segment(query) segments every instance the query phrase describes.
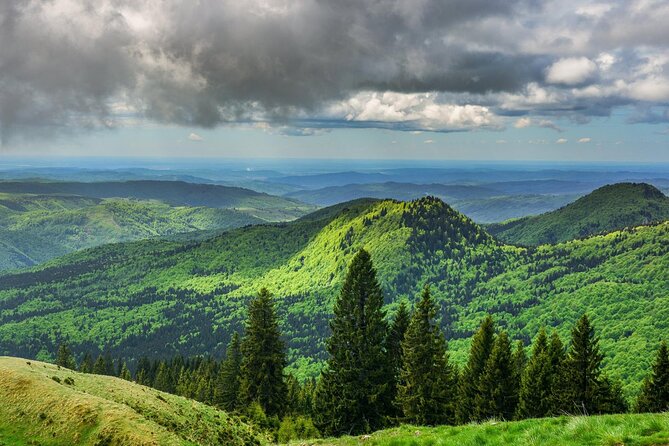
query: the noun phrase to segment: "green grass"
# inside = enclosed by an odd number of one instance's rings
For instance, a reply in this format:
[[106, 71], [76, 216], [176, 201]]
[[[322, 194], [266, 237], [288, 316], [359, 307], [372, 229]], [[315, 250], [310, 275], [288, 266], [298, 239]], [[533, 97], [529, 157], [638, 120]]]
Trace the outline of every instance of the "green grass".
[[144, 445], [245, 445], [261, 444], [265, 441], [250, 427], [237, 418], [200, 403], [158, 391], [113, 377], [79, 373], [50, 364], [11, 357], [0, 357], [0, 445], [43, 445], [47, 446], [94, 445], [98, 446], [107, 445], [127, 446]]
[[454, 427], [447, 426], [432, 428], [407, 426], [376, 432], [368, 436], [293, 442], [292, 445], [353, 446], [361, 445], [378, 446], [565, 446], [655, 446], [669, 445], [669, 414], [644, 414], [577, 417], [565, 417], [527, 420], [516, 422], [491, 422]]

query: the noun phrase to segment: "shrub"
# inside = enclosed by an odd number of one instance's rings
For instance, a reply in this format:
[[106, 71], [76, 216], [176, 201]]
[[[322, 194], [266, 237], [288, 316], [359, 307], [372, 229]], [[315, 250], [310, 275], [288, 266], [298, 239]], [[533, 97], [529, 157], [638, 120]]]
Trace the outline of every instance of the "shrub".
[[316, 438], [320, 437], [320, 432], [315, 427], [311, 418], [302, 416], [292, 417], [286, 415], [282, 421], [277, 434], [279, 443], [287, 443], [293, 440], [300, 440]]

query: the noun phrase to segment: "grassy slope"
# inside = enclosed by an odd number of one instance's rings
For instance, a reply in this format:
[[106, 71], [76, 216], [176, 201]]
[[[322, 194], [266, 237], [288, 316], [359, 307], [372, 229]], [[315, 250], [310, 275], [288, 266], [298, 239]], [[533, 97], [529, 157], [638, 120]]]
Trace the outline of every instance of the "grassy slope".
[[263, 222], [258, 218], [235, 210], [183, 206], [175, 207], [156, 201], [140, 201], [125, 199], [98, 199], [74, 196], [58, 196], [15, 194], [0, 194], [0, 270], [33, 265], [70, 252], [103, 244], [134, 240], [151, 237], [171, 235], [201, 230], [226, 229]]
[[391, 313], [399, 299], [414, 299], [423, 283], [430, 283], [441, 308], [440, 314], [454, 359], [461, 364], [465, 357], [469, 337], [485, 312], [490, 312], [515, 337], [529, 341], [542, 323], [557, 328], [566, 339], [571, 324], [585, 311], [591, 312], [599, 332], [608, 362], [633, 392], [645, 373], [658, 340], [669, 336], [669, 223], [623, 231], [534, 250], [499, 245], [475, 224], [439, 201], [426, 199], [411, 203], [359, 201], [324, 210], [293, 223], [237, 229], [205, 242], [189, 244], [148, 242], [103, 247], [59, 259], [28, 273], [0, 277], [0, 348], [14, 355], [48, 357], [62, 337], [77, 347], [106, 346], [128, 358], [142, 354], [203, 353], [220, 354], [232, 331], [240, 329], [248, 298], [264, 285], [277, 295], [292, 367], [307, 375], [317, 374], [332, 303], [352, 255], [363, 246], [372, 252]]
[[669, 219], [669, 198], [653, 186], [647, 184], [622, 183], [603, 187], [560, 209], [537, 216], [528, 217], [488, 226], [489, 231], [505, 242], [526, 246], [560, 242], [618, 229]]
[[[260, 439], [249, 426], [223, 412], [197, 402], [158, 391], [113, 377], [77, 373], [50, 364], [9, 357], [0, 357], [0, 445], [117, 445], [239, 445], [260, 444]], [[73, 384], [64, 383], [67, 378], [72, 378]]]
[[[446, 426], [433, 428], [406, 426], [377, 432], [369, 436], [340, 438], [309, 441], [307, 444], [329, 446], [355, 446], [359, 445], [382, 446], [498, 446], [507, 445], [530, 446], [657, 446], [669, 444], [669, 414], [651, 414], [575, 417], [567, 417], [527, 420], [516, 422], [492, 422], [455, 427]], [[295, 442], [295, 446], [306, 442]]]

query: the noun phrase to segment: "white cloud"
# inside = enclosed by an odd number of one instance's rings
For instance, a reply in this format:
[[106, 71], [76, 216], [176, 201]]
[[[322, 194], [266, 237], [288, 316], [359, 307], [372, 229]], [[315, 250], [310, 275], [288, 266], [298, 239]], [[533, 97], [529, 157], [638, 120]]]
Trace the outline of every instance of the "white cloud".
[[400, 93], [387, 91], [383, 93], [369, 92], [361, 92], [344, 101], [338, 102], [330, 106], [326, 111], [326, 117], [330, 119], [343, 119], [349, 122], [384, 123], [391, 123], [399, 127], [403, 124], [406, 129], [418, 129], [432, 131], [464, 130], [480, 128], [501, 128], [498, 117], [487, 107], [473, 104], [461, 105], [441, 102], [439, 96], [435, 93]]
[[575, 85], [580, 84], [592, 78], [597, 70], [597, 65], [589, 59], [585, 57], [579, 57], [577, 58], [563, 58], [552, 64], [546, 71], [546, 81], [552, 84]]
[[434, 140], [430, 139], [428, 139], [424, 141], [424, 144], [430, 144], [434, 143]]
[[530, 118], [524, 117], [522, 117], [517, 120], [514, 125], [515, 128], [526, 128], [530, 126], [532, 122]]
[[590, 143], [592, 141], [590, 137], [585, 137], [578, 139], [578, 143]]
[[195, 133], [190, 133], [188, 137], [189, 140], [191, 141], [198, 142], [203, 141], [203, 138], [199, 135]]
[[522, 117], [517, 120], [514, 124], [514, 128], [526, 128], [530, 126], [534, 126], [538, 127], [547, 128], [560, 132], [564, 131], [552, 121], [546, 119], [536, 120], [526, 117]]
[[569, 141], [565, 138], [560, 138], [555, 142], [558, 144], [564, 144], [568, 142]]

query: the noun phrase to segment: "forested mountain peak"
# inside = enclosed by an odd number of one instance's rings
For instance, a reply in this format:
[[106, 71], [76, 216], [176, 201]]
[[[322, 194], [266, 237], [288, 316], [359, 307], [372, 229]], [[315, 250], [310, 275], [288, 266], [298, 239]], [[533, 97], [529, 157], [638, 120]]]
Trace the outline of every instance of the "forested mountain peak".
[[505, 242], [523, 245], [536, 245], [544, 243], [555, 243], [589, 236], [595, 234], [608, 232], [630, 226], [636, 226], [669, 219], [669, 198], [654, 186], [644, 183], [619, 183], [604, 186], [560, 209], [537, 216], [528, 217], [488, 226], [487, 230]]

